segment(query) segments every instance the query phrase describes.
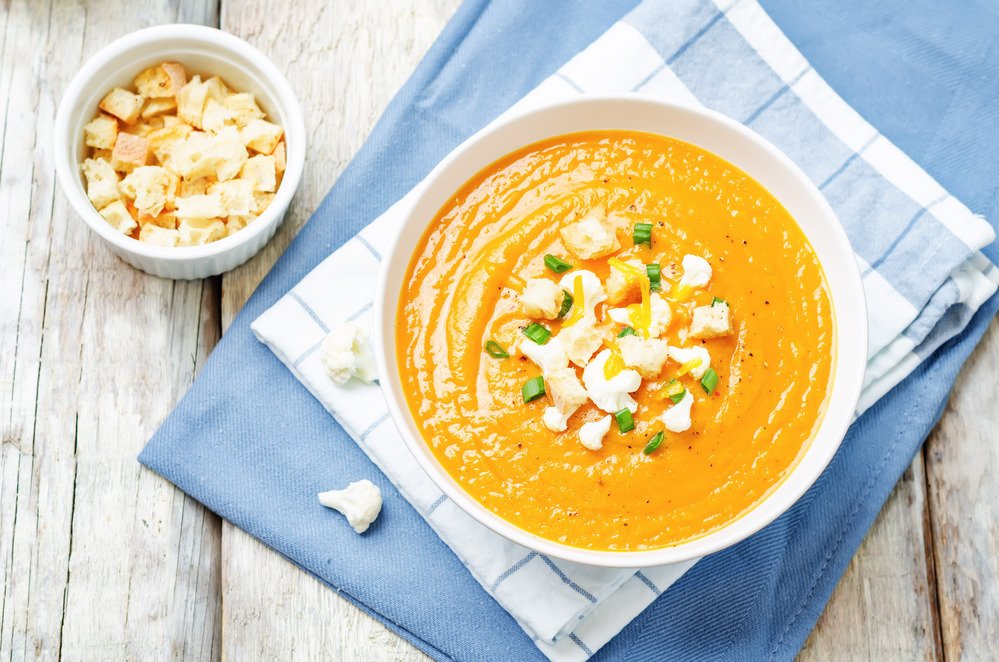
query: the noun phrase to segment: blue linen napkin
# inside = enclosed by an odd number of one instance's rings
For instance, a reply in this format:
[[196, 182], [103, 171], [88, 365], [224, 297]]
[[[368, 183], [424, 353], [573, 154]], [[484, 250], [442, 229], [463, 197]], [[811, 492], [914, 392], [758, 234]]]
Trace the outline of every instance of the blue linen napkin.
[[[436, 657], [466, 659], [537, 655], [509, 618], [484, 596], [411, 510], [382, 484], [387, 496], [382, 536], [360, 543], [328, 524], [328, 516], [311, 512], [315, 491], [330, 484], [374, 472], [347, 437], [327, 420], [323, 412], [249, 335], [246, 325], [335, 247], [415, 182], [455, 141], [517, 98], [587, 42], [575, 43], [551, 60], [551, 41], [527, 29], [544, 24], [551, 8], [465, 5], [389, 112], [361, 154], [228, 333], [191, 392], [146, 449], [141, 459], [197, 498], [336, 587]], [[828, 472], [793, 511], [753, 539], [700, 563], [605, 649], [603, 655], [699, 657], [739, 652], [750, 657], [786, 657], [799, 647], [857, 543], [933, 419], [960, 362], [995, 307], [994, 299], [973, 321], [965, 338], [940, 352], [858, 422]], [[558, 16], [571, 40], [584, 33], [590, 41], [616, 17], [608, 6]], [[383, 197], [359, 184], [388, 167], [404, 178]], [[509, 86], [490, 79], [490, 100], [467, 98], [467, 86], [499, 72], [515, 72]], [[494, 38], [501, 26], [521, 36], [516, 61], [529, 67], [511, 70], [510, 54]], [[397, 563], [399, 548], [422, 569], [418, 579]], [[935, 125], [958, 135], [963, 125], [950, 122], [952, 108], [947, 106], [945, 121]], [[226, 389], [233, 366], [239, 366], [240, 390]], [[973, 146], [961, 155], [979, 167], [986, 164]], [[992, 113], [979, 98], [961, 100]], [[396, 148], [409, 155], [404, 164], [392, 157]], [[920, 25], [940, 41], [936, 25]], [[821, 72], [822, 57], [811, 61]], [[969, 68], [980, 64], [968, 56]]]

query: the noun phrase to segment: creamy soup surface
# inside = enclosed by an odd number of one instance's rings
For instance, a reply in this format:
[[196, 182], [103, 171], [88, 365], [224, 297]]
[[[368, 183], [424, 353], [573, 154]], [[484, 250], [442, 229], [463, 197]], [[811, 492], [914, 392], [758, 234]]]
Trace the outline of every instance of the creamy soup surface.
[[437, 459], [471, 496], [507, 521], [542, 537], [577, 547], [605, 550], [640, 550], [670, 546], [702, 536], [738, 518], [775, 488], [802, 454], [822, 417], [829, 391], [834, 344], [831, 303], [823, 272], [810, 243], [784, 207], [753, 178], [715, 155], [676, 139], [629, 131], [599, 131], [560, 136], [514, 152], [474, 176], [433, 218], [408, 269], [397, 315], [398, 363], [410, 410]]

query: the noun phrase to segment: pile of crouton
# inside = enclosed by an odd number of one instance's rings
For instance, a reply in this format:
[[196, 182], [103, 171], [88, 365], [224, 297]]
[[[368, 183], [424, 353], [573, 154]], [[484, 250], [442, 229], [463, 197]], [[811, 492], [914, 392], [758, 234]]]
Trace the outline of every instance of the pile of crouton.
[[142, 71], [134, 80], [135, 92], [117, 86], [99, 102], [100, 113], [84, 127], [84, 138], [89, 154], [82, 166], [88, 197], [103, 218], [119, 232], [141, 241], [162, 246], [198, 246], [234, 234], [258, 217], [273, 200], [286, 166], [286, 150], [282, 127], [269, 121], [251, 93], [234, 92], [217, 76], [203, 80], [199, 74], [188, 80], [184, 66], [178, 63], [166, 62]]

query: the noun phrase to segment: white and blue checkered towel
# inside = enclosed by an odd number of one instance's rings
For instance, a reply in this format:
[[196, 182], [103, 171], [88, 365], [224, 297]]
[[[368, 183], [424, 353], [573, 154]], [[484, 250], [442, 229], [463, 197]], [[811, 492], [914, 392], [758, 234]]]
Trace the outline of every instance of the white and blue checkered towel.
[[[745, 123], [784, 150], [822, 190], [846, 228], [861, 267], [870, 315], [869, 365], [858, 414], [872, 405], [941, 344], [961, 331], [977, 308], [997, 290], [999, 270], [978, 251], [995, 238], [990, 226], [972, 213], [839, 98], [792, 45], [755, 1], [647, 0], [508, 112], [578, 94], [637, 92], [673, 101], [706, 105]], [[378, 386], [357, 384], [337, 388], [327, 377], [316, 349], [331, 327], [347, 320], [369, 321], [380, 258], [415, 195], [411, 192], [326, 260], [252, 324], [254, 331], [352, 436], [459, 557], [483, 587], [519, 622], [545, 655], [554, 660], [583, 660], [599, 649], [693, 564], [636, 571], [594, 568], [553, 560], [514, 544], [484, 528], [447, 499], [418, 466], [391, 422]]]

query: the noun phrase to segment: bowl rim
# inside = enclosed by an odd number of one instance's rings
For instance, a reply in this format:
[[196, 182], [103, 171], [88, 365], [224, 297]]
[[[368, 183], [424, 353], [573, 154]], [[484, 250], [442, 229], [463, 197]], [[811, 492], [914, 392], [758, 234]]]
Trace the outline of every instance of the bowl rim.
[[[578, 97], [541, 103], [514, 111], [472, 135], [441, 160], [420, 184], [406, 210], [403, 225], [420, 224], [420, 237], [433, 218], [418, 218], [414, 214], [450, 166], [492, 135], [544, 115], [578, 107], [610, 103], [653, 105], [666, 112], [691, 113], [734, 133], [764, 150], [782, 171], [782, 176], [793, 178], [831, 228], [831, 252], [842, 255], [845, 272], [840, 274], [850, 295], [836, 299], [830, 286], [830, 295], [836, 328], [832, 383], [826, 407], [807, 445], [783, 478], [759, 501], [717, 530], [676, 545], [647, 550], [617, 551], [576, 547], [538, 536], [490, 511], [463, 488], [435, 458], [421, 434], [412, 432], [415, 424], [404, 396], [400, 394], [394, 329], [399, 293], [388, 290], [389, 273], [400, 264], [407, 269], [413, 255], [402, 246], [404, 233], [401, 229], [394, 237], [382, 261], [375, 300], [375, 357], [389, 412], [408, 449], [436, 486], [468, 515], [492, 531], [527, 548], [559, 559], [595, 566], [622, 568], [652, 567], [695, 560], [743, 541], [786, 513], [816, 481], [833, 458], [854, 419], [866, 366], [868, 335], [866, 298], [854, 250], [839, 220], [818, 188], [786, 154], [753, 130], [716, 111], [691, 104], [670, 102], [643, 93], [589, 94]], [[505, 148], [504, 154], [494, 154], [488, 163], [545, 138], [537, 138]], [[845, 332], [850, 333], [854, 359], [843, 353]], [[778, 506], [767, 511], [760, 507], [771, 502], [780, 489], [784, 489]], [[841, 329], [838, 322], [841, 317], [857, 321], [857, 328]], [[584, 129], [551, 133], [551, 137], [570, 134]], [[835, 419], [830, 416], [834, 407], [843, 415]], [[814, 443], [821, 435], [827, 443], [819, 447]], [[813, 461], [802, 462], [817, 447]], [[819, 261], [828, 276], [830, 266]], [[814, 237], [802, 228], [811, 243]], [[795, 477], [794, 489], [786, 487]]]
[[[298, 100], [286, 78], [267, 56], [243, 39], [219, 29], [203, 25], [177, 23], [148, 27], [129, 33], [110, 42], [91, 57], [72, 78], [61, 99], [55, 118], [52, 146], [57, 178], [61, 189], [73, 208], [86, 225], [117, 250], [133, 255], [166, 263], [183, 263], [194, 262], [232, 252], [269, 230], [271, 226], [281, 221], [299, 185], [304, 168], [307, 135], [303, 115]], [[98, 73], [135, 50], [153, 44], [167, 43], [172, 40], [198, 41], [211, 51], [233, 54], [250, 63], [258, 70], [249, 72], [252, 77], [265, 80], [276, 89], [273, 101], [287, 116], [282, 127], [288, 147], [285, 174], [268, 208], [244, 228], [234, 234], [204, 245], [167, 247], [141, 242], [118, 232], [103, 219], [88, 198], [79, 174], [80, 165], [72, 157], [72, 120], [82, 97], [88, 92]], [[135, 65], [122, 61], [116, 69], [121, 72]]]

